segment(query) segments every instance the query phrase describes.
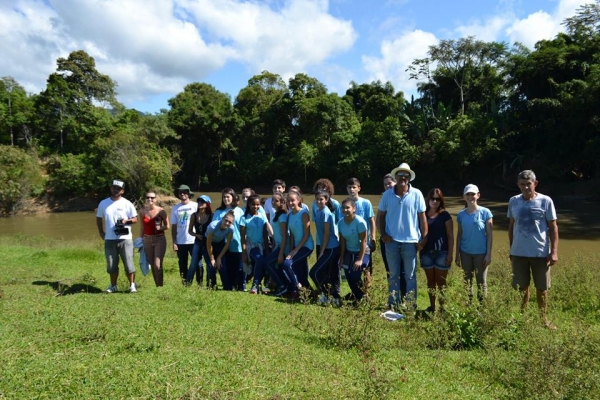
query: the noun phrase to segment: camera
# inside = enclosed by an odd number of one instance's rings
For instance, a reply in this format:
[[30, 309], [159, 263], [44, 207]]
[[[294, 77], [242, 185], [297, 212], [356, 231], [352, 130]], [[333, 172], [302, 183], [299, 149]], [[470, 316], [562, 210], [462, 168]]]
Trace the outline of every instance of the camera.
[[126, 225], [122, 223], [122, 220], [120, 220], [115, 223], [114, 231], [116, 235], [120, 236], [129, 234], [129, 228], [125, 226]]

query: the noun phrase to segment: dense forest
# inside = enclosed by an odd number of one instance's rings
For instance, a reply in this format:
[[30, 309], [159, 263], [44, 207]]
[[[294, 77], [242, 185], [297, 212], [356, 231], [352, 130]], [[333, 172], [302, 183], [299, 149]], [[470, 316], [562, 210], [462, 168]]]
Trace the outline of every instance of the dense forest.
[[169, 108], [150, 116], [125, 107], [116, 100], [116, 82], [96, 69], [94, 59], [81, 50], [57, 60], [57, 70], [48, 77], [46, 89], [38, 94], [29, 94], [10, 76], [0, 80], [0, 213], [14, 213], [27, 198], [44, 195], [95, 198], [106, 193], [108, 182], [116, 176], [128, 182], [128, 197], [136, 200], [147, 186], [170, 192], [172, 187], [184, 182], [197, 190], [215, 190], [226, 186], [267, 188], [275, 177], [308, 188], [317, 178], [326, 177], [340, 185], [353, 175], [362, 180], [364, 191], [380, 191], [381, 177], [401, 162], [407, 162], [419, 172], [419, 179], [463, 184], [470, 179], [501, 186], [513, 182], [519, 169], [532, 168], [543, 178], [561, 182], [595, 180], [600, 174], [600, 45], [600, 0], [579, 7], [577, 14], [563, 22], [564, 31], [551, 40], [539, 41], [531, 51], [522, 45], [480, 41], [473, 37], [442, 41], [428, 49], [428, 58], [415, 60], [405, 73], [417, 81], [419, 97], [408, 100], [388, 82], [352, 83], [344, 95], [329, 92], [320, 81], [301, 72], [285, 82], [279, 75], [266, 71], [251, 78], [234, 99], [210, 85], [198, 82], [189, 84], [168, 102]]

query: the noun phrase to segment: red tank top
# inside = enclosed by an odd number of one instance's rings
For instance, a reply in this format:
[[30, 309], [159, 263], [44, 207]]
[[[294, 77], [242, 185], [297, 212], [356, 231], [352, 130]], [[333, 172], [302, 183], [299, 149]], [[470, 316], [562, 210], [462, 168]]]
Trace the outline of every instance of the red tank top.
[[150, 218], [146, 215], [143, 216], [144, 235], [164, 235], [164, 231], [157, 231], [156, 228], [156, 220], [161, 218], [159, 214], [157, 214], [154, 218]]

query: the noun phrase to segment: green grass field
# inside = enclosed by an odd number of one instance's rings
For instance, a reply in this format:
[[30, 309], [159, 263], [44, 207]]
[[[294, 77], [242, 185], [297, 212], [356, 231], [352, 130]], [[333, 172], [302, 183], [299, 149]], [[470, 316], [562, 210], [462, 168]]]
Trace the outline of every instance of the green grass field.
[[[271, 296], [183, 287], [179, 282], [176, 260], [171, 251], [165, 261], [165, 287], [155, 289], [151, 276], [137, 276], [139, 293], [103, 294], [108, 282], [101, 242], [68, 242], [22, 236], [0, 238], [2, 258], [0, 281], [0, 399], [27, 398], [263, 399], [379, 399], [383, 398], [464, 399], [517, 398], [568, 399], [600, 398], [600, 380], [598, 364], [600, 357], [599, 256], [565, 258], [554, 268], [549, 317], [559, 326], [555, 332], [542, 327], [534, 304], [524, 315], [519, 312], [519, 295], [510, 288], [510, 269], [505, 249], [496, 249], [489, 275], [489, 292], [483, 307], [469, 306], [460, 269], [453, 267], [449, 278], [448, 312], [430, 317], [408, 315], [404, 321], [390, 322], [379, 317], [387, 296], [384, 270], [378, 255], [375, 259], [375, 282], [370, 293], [371, 301], [358, 307], [322, 307], [310, 302], [289, 303]], [[419, 270], [419, 310], [428, 306], [424, 274]], [[127, 288], [123, 274], [119, 279], [119, 288]]]

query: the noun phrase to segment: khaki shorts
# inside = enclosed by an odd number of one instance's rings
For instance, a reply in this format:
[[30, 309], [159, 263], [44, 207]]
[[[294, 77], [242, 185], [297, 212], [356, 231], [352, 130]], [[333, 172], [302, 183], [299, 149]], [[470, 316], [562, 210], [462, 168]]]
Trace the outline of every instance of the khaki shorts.
[[105, 240], [105, 254], [107, 265], [107, 272], [111, 274], [120, 272], [118, 271], [119, 256], [123, 262], [126, 273], [130, 274], [135, 272], [135, 268], [133, 258], [133, 241], [130, 239], [120, 239], [118, 240]]
[[530, 279], [533, 275], [534, 286], [541, 291], [545, 291], [549, 289], [551, 285], [550, 270], [551, 269], [547, 262], [547, 258], [534, 258], [515, 256], [511, 256], [513, 277], [512, 284], [514, 288], [525, 289], [530, 286]]

